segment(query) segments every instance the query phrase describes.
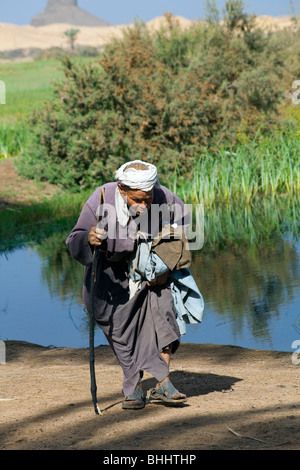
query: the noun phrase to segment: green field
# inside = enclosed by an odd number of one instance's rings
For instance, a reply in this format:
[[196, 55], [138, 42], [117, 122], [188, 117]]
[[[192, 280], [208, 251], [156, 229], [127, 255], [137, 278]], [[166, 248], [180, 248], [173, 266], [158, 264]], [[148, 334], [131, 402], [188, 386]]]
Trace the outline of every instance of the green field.
[[[55, 85], [63, 79], [64, 74], [60, 60], [51, 59], [53, 60], [43, 60], [31, 62], [0, 64], [0, 80], [4, 81], [6, 88], [6, 104], [0, 105], [0, 159], [18, 155], [29, 142], [28, 123], [28, 118], [34, 110], [38, 109], [46, 102], [51, 99]], [[84, 63], [89, 59], [80, 57], [73, 60]]]
[[48, 60], [46, 61], [41, 61], [21, 63], [4, 64], [0, 65], [0, 79], [4, 81], [6, 85], [6, 104], [0, 107], [1, 117], [1, 124], [12, 125], [18, 120], [27, 117], [28, 113], [40, 106], [50, 97], [53, 89], [53, 83], [62, 78], [63, 74], [59, 60]]
[[26, 122], [30, 113], [34, 110], [43, 105], [43, 103], [49, 99], [53, 90], [53, 82], [59, 80], [63, 75], [59, 60], [51, 60], [22, 63], [18, 63], [0, 64], [0, 80], [5, 81], [6, 91], [6, 104], [0, 105], [0, 117], [1, 121], [0, 134], [0, 158], [6, 158], [19, 154], [27, 143], [29, 138], [27, 124]]

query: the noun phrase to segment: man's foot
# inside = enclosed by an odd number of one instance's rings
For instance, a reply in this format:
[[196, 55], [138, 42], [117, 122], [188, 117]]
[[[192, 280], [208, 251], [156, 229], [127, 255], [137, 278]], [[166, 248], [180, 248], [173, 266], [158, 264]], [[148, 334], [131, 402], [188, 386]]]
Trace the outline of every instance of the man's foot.
[[134, 394], [126, 396], [124, 401], [122, 403], [122, 408], [125, 409], [141, 409], [145, 407], [146, 398], [141, 388], [137, 387], [134, 392]]
[[176, 404], [175, 405], [184, 403], [188, 400], [187, 399], [185, 394], [179, 392], [169, 380], [167, 381], [166, 381], [161, 385], [157, 388], [151, 390], [150, 393], [150, 397], [154, 399], [162, 400], [166, 403], [172, 404]]

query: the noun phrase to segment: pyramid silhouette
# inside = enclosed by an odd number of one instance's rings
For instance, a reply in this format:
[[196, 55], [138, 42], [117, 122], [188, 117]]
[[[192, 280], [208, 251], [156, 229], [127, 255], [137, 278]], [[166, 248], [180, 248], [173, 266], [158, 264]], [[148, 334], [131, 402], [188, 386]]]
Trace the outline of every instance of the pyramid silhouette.
[[91, 14], [78, 7], [77, 0], [48, 0], [45, 10], [31, 19], [31, 25], [36, 26], [41, 26], [56, 23], [66, 23], [81, 26], [111, 26], [110, 23]]

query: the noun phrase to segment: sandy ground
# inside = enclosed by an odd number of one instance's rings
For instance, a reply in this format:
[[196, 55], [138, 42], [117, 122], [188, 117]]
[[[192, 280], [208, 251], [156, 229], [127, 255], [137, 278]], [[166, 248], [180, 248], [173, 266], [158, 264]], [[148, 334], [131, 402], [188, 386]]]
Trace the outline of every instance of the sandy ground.
[[[75, 27], [69, 24], [53, 24], [39, 27], [28, 25], [21, 26], [13, 24], [4, 23], [0, 23], [0, 51], [35, 48], [40, 49], [47, 49], [51, 47], [57, 47], [64, 48], [68, 47], [68, 41], [64, 33], [69, 29]], [[113, 38], [121, 37], [123, 29], [132, 25], [118, 25], [106, 27], [92, 27], [76, 26], [80, 31], [76, 40], [76, 44], [83, 46], [102, 47]], [[262, 16], [256, 19], [257, 25], [267, 30], [272, 30], [295, 27], [289, 16], [278, 17]], [[155, 30], [167, 23], [164, 17], [158, 17], [146, 23], [150, 30]], [[180, 16], [173, 17], [181, 27], [185, 28], [192, 24], [192, 21]]]
[[[109, 346], [96, 346], [96, 370], [99, 404], [102, 414], [95, 415], [90, 393], [89, 356], [88, 349], [47, 348], [22, 342], [6, 341], [6, 364], [0, 364], [1, 377], [0, 388], [0, 450], [144, 450], [177, 450], [300, 450], [299, 365], [293, 364], [291, 353], [251, 350], [230, 346], [183, 344], [171, 361], [171, 381], [189, 397], [187, 403], [178, 407], [167, 406], [157, 401], [151, 401], [141, 410], [122, 410], [122, 375], [121, 370]], [[146, 373], [143, 382], [144, 391], [155, 385], [154, 379]]]

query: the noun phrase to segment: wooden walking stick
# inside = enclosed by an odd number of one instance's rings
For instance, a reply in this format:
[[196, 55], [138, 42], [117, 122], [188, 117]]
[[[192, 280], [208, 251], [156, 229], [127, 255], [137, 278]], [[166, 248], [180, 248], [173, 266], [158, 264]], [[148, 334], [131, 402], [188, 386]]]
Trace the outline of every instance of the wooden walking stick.
[[[102, 414], [97, 401], [97, 389], [95, 371], [95, 365], [94, 342], [94, 329], [95, 325], [94, 310], [94, 292], [96, 280], [97, 269], [100, 273], [101, 268], [103, 252], [99, 249], [99, 246], [95, 246], [93, 256], [92, 270], [91, 274], [90, 297], [90, 313], [89, 344], [90, 366], [91, 390], [92, 399], [94, 406], [95, 413], [98, 415]], [[100, 195], [99, 210], [97, 226], [98, 226], [101, 213], [101, 208], [102, 204], [105, 200], [104, 188], [102, 188]]]

